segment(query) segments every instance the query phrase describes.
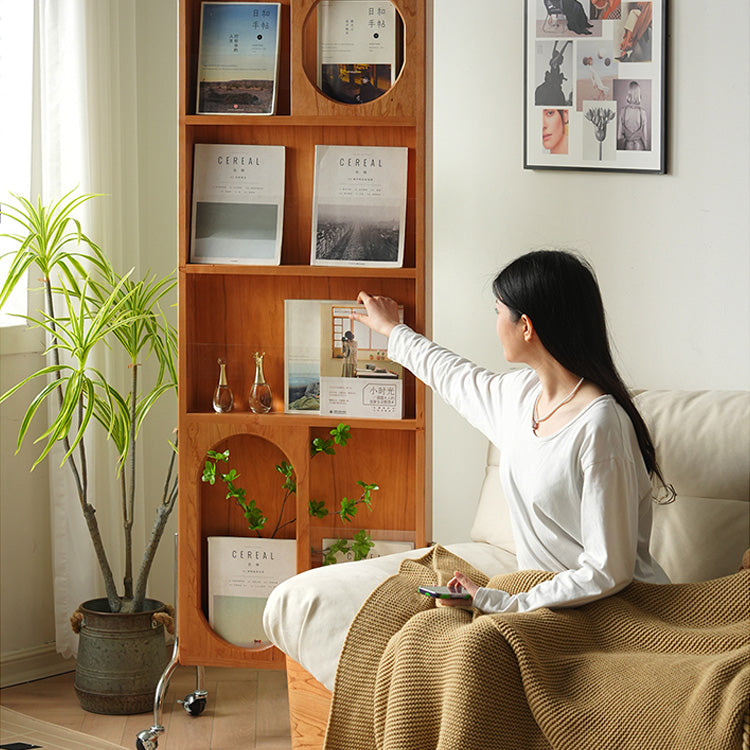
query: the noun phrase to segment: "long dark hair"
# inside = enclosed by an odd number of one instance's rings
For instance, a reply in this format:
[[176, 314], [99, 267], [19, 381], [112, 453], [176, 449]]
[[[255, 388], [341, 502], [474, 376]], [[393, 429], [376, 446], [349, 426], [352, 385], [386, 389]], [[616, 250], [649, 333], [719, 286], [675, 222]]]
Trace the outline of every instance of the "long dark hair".
[[530, 319], [541, 342], [550, 354], [567, 370], [594, 383], [604, 392], [611, 395], [625, 411], [632, 422], [643, 459], [649, 475], [657, 477], [670, 499], [674, 498], [674, 491], [664, 480], [656, 458], [655, 448], [647, 427], [615, 367], [611, 353], [603, 303], [594, 271], [586, 261], [571, 252], [558, 250], [540, 250], [525, 254], [510, 263], [498, 274], [493, 283], [493, 291], [497, 299], [509, 308], [516, 321], [524, 314]]

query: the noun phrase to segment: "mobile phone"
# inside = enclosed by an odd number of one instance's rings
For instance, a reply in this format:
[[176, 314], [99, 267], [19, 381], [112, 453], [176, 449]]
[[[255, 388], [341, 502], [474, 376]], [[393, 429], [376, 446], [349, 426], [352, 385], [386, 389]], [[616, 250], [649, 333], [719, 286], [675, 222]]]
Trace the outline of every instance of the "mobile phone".
[[418, 589], [419, 592], [425, 595], [433, 598], [448, 599], [462, 599], [464, 600], [471, 599], [471, 595], [464, 589], [462, 587], [457, 590], [452, 590], [445, 586], [421, 585]]

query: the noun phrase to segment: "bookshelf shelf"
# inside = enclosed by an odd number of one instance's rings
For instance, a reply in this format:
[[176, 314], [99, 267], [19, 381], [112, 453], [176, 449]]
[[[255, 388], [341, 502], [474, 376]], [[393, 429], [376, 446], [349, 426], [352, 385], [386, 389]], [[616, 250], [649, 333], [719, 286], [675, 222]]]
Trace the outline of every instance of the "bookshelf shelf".
[[[404, 28], [404, 63], [397, 80], [387, 94], [367, 104], [353, 105], [329, 100], [310, 81], [315, 62], [310, 50], [311, 20], [317, 0], [282, 0], [278, 115], [196, 115], [195, 108], [201, 0], [179, 0], [180, 46], [179, 131], [179, 446], [180, 480], [178, 578], [179, 660], [185, 664], [283, 669], [284, 658], [275, 648], [247, 649], [231, 645], [211, 630], [207, 617], [207, 537], [213, 535], [250, 535], [240, 512], [233, 512], [222, 495], [200, 481], [207, 450], [231, 445], [233, 466], [253, 480], [252, 491], [272, 513], [279, 498], [279, 475], [273, 468], [274, 457], [285, 456], [294, 467], [297, 480], [296, 508], [283, 511], [297, 521], [283, 528], [286, 538], [296, 539], [298, 572], [320, 563], [314, 548], [331, 530], [331, 523], [309, 518], [308, 500], [325, 492], [342, 497], [358, 479], [376, 482], [382, 487], [373, 498], [373, 511], [360, 521], [377, 538], [406, 540], [423, 547], [430, 538], [425, 477], [426, 436], [428, 428], [424, 387], [407, 374], [404, 379], [404, 420], [373, 420], [284, 413], [284, 301], [288, 299], [354, 300], [361, 289], [395, 298], [404, 306], [405, 322], [420, 331], [425, 327], [425, 156], [426, 152], [425, 89], [426, 8], [423, 0], [393, 0]], [[407, 204], [403, 268], [310, 266], [315, 145], [399, 146], [408, 148]], [[286, 149], [284, 216], [281, 266], [261, 266], [190, 264], [193, 149], [199, 144], [283, 145]], [[336, 459], [335, 469], [310, 458], [310, 440], [324, 436], [341, 421], [352, 426], [352, 441]], [[265, 374], [274, 395], [271, 413], [257, 416], [247, 409], [246, 394], [254, 378], [254, 351], [265, 351]], [[235, 410], [227, 415], [211, 412], [211, 400], [218, 373], [217, 357], [226, 358], [229, 384], [235, 394]]]
[[[353, 112], [347, 115], [266, 115], [188, 115], [182, 118], [185, 125], [190, 127], [203, 126], [212, 126], [228, 128], [236, 126], [258, 128], [293, 128], [324, 127], [328, 128], [363, 127], [380, 129], [391, 128], [414, 128], [417, 124], [416, 117], [405, 117], [359, 116]], [[362, 105], [343, 105], [353, 109]]]
[[262, 425], [282, 426], [288, 429], [308, 430], [312, 428], [331, 429], [343, 421], [355, 431], [366, 430], [413, 431], [425, 428], [419, 419], [379, 420], [343, 417], [339, 418], [316, 415], [288, 414], [271, 412], [265, 415], [234, 411], [227, 414], [219, 414], [207, 412], [188, 412], [185, 416], [185, 423], [199, 429], [204, 426], [220, 424], [239, 431], [251, 431]]
[[413, 268], [382, 269], [366, 267], [358, 268], [354, 267], [348, 268], [297, 265], [263, 266], [219, 265], [205, 264], [187, 264], [179, 270], [187, 275], [201, 276], [206, 275], [259, 276], [303, 276], [321, 278], [363, 279], [378, 278], [409, 279], [416, 280], [419, 272]]

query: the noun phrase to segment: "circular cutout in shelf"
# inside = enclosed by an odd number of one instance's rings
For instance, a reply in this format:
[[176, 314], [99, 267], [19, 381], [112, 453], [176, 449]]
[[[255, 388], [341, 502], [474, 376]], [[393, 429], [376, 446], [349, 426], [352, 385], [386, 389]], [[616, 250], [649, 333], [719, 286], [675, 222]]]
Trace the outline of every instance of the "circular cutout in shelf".
[[390, 0], [373, 0], [369, 2], [358, 0], [319, 0], [312, 8], [305, 21], [303, 35], [305, 46], [303, 53], [304, 67], [309, 80], [320, 92], [331, 100], [355, 106], [369, 103], [386, 95], [395, 84], [403, 66], [404, 46], [404, 22], [398, 10]]

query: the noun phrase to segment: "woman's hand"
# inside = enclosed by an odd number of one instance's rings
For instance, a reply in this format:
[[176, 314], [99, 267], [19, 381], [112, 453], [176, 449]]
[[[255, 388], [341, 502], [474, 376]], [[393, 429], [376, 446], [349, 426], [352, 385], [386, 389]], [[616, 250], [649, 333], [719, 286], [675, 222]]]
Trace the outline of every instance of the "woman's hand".
[[394, 300], [383, 296], [372, 296], [362, 290], [358, 295], [357, 302], [364, 304], [367, 314], [352, 313], [351, 318], [364, 324], [376, 332], [388, 337], [395, 326], [400, 323], [398, 305]]
[[447, 584], [449, 589], [456, 591], [462, 589], [470, 594], [471, 599], [440, 599], [436, 602], [441, 606], [447, 606], [469, 608], [473, 607], [473, 599], [480, 586], [463, 573], [459, 571], [455, 571], [454, 576]]

